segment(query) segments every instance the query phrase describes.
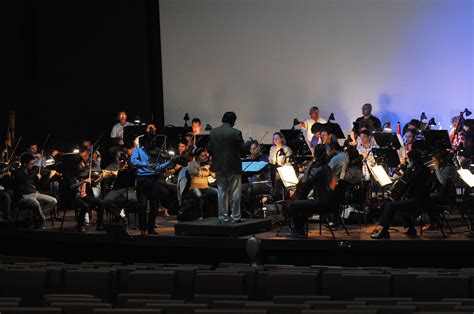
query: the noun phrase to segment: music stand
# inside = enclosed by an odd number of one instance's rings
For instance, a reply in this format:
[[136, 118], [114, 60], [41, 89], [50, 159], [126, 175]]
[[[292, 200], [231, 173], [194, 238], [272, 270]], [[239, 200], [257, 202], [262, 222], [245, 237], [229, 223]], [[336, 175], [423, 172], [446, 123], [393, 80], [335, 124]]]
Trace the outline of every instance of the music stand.
[[469, 169], [460, 169], [456, 171], [458, 172], [458, 173], [463, 182], [469, 186], [471, 188], [473, 188], [474, 186], [474, 176]]
[[373, 135], [376, 142], [379, 147], [384, 148], [391, 148], [400, 149], [401, 147], [400, 141], [399, 141], [396, 133], [395, 133], [374, 132], [373, 131]]
[[132, 125], [130, 126], [126, 126], [125, 125], [123, 134], [124, 144], [127, 146], [134, 143], [135, 139], [139, 136], [145, 133], [145, 126], [141, 125]]
[[448, 132], [447, 130], [423, 130], [422, 133], [424, 137], [428, 147], [430, 147], [441, 150], [448, 150], [452, 148]]
[[383, 188], [388, 185], [392, 184], [392, 181], [385, 170], [381, 165], [378, 165], [374, 166], [368, 166], [369, 169], [376, 182]]
[[372, 152], [377, 163], [380, 164], [386, 165], [388, 167], [394, 168], [398, 166], [400, 163], [400, 158], [397, 151], [395, 149], [391, 148], [374, 148], [373, 147]]
[[263, 171], [269, 164], [268, 162], [262, 161], [242, 161], [242, 169], [243, 173], [248, 174], [257, 174]]
[[304, 156], [308, 156], [312, 157], [310, 149], [306, 142], [307, 141], [298, 141], [296, 142], [287, 142], [286, 145], [292, 149], [293, 155], [289, 157]]
[[286, 142], [296, 142], [300, 141], [300, 137], [302, 134], [301, 130], [287, 129], [280, 129], [280, 131], [283, 135], [285, 138]]
[[331, 133], [335, 135], [338, 139], [344, 139], [346, 138], [339, 124], [335, 123], [328, 122], [328, 123], [322, 125], [330, 129]]

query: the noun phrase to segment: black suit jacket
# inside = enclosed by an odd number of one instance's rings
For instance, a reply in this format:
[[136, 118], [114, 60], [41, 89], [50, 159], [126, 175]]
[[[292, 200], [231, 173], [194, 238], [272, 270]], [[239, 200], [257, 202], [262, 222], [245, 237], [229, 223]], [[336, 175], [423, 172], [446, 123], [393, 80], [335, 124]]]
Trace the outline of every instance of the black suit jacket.
[[220, 172], [232, 174], [242, 174], [241, 157], [241, 153], [246, 147], [240, 130], [233, 128], [229, 123], [223, 123], [222, 125], [211, 130], [209, 141], [209, 149], [213, 157], [212, 170], [215, 172]]

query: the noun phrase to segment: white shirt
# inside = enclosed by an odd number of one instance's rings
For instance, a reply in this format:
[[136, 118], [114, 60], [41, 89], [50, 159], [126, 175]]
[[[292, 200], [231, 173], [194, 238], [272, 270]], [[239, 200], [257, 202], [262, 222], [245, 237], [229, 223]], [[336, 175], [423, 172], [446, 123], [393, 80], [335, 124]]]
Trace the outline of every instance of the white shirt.
[[124, 127], [127, 126], [132, 126], [133, 124], [127, 121], [124, 126], [119, 123], [115, 124], [112, 129], [110, 137], [113, 138], [119, 138], [118, 144], [121, 145], [125, 144], [124, 143], [123, 139]]
[[291, 164], [289, 158], [292, 154], [292, 152], [291, 148], [285, 145], [283, 146], [279, 149], [274, 145], [272, 146], [271, 146], [268, 158], [270, 164], [287, 165]]
[[[304, 129], [305, 129], [304, 136], [305, 134], [305, 139], [308, 145], [309, 148], [310, 146], [310, 144], [313, 137], [313, 132], [312, 134], [311, 129], [312, 125], [316, 122], [313, 119], [309, 118], [304, 121], [304, 127], [301, 128]], [[324, 119], [320, 117], [319, 117], [317, 121], [318, 123], [323, 124], [327, 123], [328, 122]]]

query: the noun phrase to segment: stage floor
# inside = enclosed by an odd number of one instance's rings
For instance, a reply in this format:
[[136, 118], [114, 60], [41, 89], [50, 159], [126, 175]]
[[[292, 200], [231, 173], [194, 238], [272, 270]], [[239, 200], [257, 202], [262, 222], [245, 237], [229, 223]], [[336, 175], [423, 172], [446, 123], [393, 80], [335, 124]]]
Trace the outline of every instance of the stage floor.
[[[177, 221], [175, 217], [157, 217], [157, 235], [149, 236], [140, 235], [138, 230], [134, 228], [134, 218], [131, 214], [131, 223], [124, 237], [112, 237], [105, 232], [95, 232], [95, 213], [91, 225], [86, 227], [87, 233], [79, 233], [75, 231], [74, 213], [70, 211], [67, 215], [63, 231], [59, 231], [60, 221], [55, 221], [53, 227], [48, 219], [45, 230], [15, 229], [7, 225], [0, 225], [0, 237], [3, 243], [0, 247], [0, 254], [9, 255], [46, 257], [65, 262], [90, 261], [120, 261], [126, 263], [145, 262], [217, 264], [221, 262], [248, 262], [246, 251], [246, 242], [251, 235], [232, 237], [222, 237], [175, 235], [175, 225]], [[453, 231], [452, 235], [446, 227], [446, 239], [439, 230], [427, 231], [415, 238], [409, 238], [403, 235], [403, 228], [395, 226], [391, 234], [391, 240], [372, 240], [370, 236], [376, 225], [354, 224], [348, 225], [350, 235], [346, 234], [342, 228], [335, 230], [336, 239], [333, 239], [328, 229], [323, 227], [319, 236], [319, 223], [309, 223], [309, 238], [287, 238], [287, 226], [274, 225], [270, 231], [261, 232], [254, 234], [261, 239], [264, 263], [270, 264], [364, 266], [417, 267], [474, 267], [474, 243], [471, 232], [453, 215], [449, 215]], [[268, 216], [276, 223], [279, 217], [273, 214]]]

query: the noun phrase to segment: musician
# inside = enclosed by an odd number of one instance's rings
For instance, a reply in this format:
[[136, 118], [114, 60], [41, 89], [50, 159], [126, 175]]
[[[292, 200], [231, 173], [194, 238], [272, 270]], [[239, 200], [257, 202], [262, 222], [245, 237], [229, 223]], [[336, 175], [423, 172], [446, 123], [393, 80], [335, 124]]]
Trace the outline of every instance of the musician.
[[358, 151], [353, 147], [348, 147], [345, 152], [345, 156], [341, 170], [339, 175], [339, 179], [347, 182], [351, 184], [359, 184], [363, 181], [365, 177], [363, 171], [363, 163]]
[[410, 237], [416, 237], [416, 230], [413, 221], [412, 216], [416, 214], [418, 209], [429, 204], [430, 198], [431, 185], [432, 181], [429, 169], [423, 164], [423, 160], [420, 151], [413, 149], [408, 154], [407, 180], [408, 190], [406, 197], [400, 200], [389, 203], [385, 206], [380, 223], [382, 229], [377, 233], [370, 235], [374, 239], [390, 239], [389, 229], [394, 213], [399, 211], [404, 221], [404, 226], [408, 228], [407, 232], [404, 234]]
[[[247, 178], [249, 182], [242, 185], [243, 200], [247, 201], [248, 205], [248, 216], [254, 215], [257, 207], [258, 201], [258, 195], [265, 194], [271, 194], [272, 190], [272, 184], [270, 172], [270, 168], [268, 167], [260, 173]], [[268, 162], [268, 155], [262, 153], [261, 148], [257, 140], [251, 141], [249, 161], [259, 161]]]
[[[43, 176], [38, 173], [34, 173], [34, 169], [36, 165], [35, 156], [26, 153], [21, 156], [21, 167], [14, 172], [14, 180], [13, 184], [14, 188], [14, 194], [18, 201], [19, 206], [25, 205], [32, 208], [34, 212], [38, 217], [34, 227], [43, 229], [45, 218], [44, 213], [53, 210], [57, 203], [56, 198], [48, 195], [39, 193], [36, 186]], [[56, 171], [52, 170], [49, 175], [49, 179], [56, 175]]]
[[101, 156], [100, 152], [96, 149], [94, 149], [92, 141], [89, 139], [84, 139], [82, 143], [82, 149], [89, 152], [89, 156], [92, 152], [92, 159], [93, 159], [95, 164], [100, 168]]
[[403, 138], [403, 146], [399, 149], [398, 153], [400, 158], [400, 162], [402, 165], [406, 163], [407, 154], [413, 149], [413, 144], [416, 140], [416, 136], [413, 130], [412, 129], [408, 129], [404, 135]]
[[365, 120], [369, 120], [372, 122], [373, 130], [377, 131], [381, 129], [381, 123], [380, 119], [372, 115], [372, 105], [369, 103], [367, 103], [362, 106], [361, 111], [362, 109], [362, 116], [357, 118], [355, 121], [356, 123], [360, 124], [360, 122]]
[[7, 183], [5, 183], [6, 179], [7, 178], [11, 179], [11, 173], [9, 168], [5, 168], [0, 171], [0, 208], [3, 212], [3, 217], [5, 221], [13, 221], [16, 216], [16, 211], [12, 211], [12, 206], [13, 190], [9, 187]]
[[241, 131], [233, 127], [237, 118], [235, 112], [226, 112], [222, 118], [222, 125], [211, 130], [209, 141], [209, 149], [213, 157], [212, 171], [216, 172], [216, 176], [218, 192], [218, 215], [219, 223], [225, 223], [229, 221], [229, 203], [230, 205], [231, 213], [230, 222], [237, 223], [241, 221], [241, 212], [240, 208], [241, 202], [241, 181], [242, 167], [240, 157], [242, 151], [246, 150], [246, 145], [243, 140]]
[[124, 140], [123, 135], [124, 131], [124, 127], [128, 126], [132, 126], [133, 124], [127, 121], [127, 113], [124, 111], [120, 111], [119, 113], [118, 111], [117, 119], [120, 121], [114, 125], [111, 132], [110, 137], [115, 140], [118, 145], [124, 145]]
[[115, 217], [115, 222], [120, 222], [120, 211], [118, 207], [109, 200], [104, 200], [94, 194], [92, 187], [93, 183], [93, 178], [89, 176], [88, 170], [80, 159], [78, 160], [73, 157], [65, 159], [64, 171], [62, 185], [62, 194], [64, 201], [68, 207], [73, 208], [80, 211], [79, 212], [77, 223], [77, 232], [85, 232], [84, 226], [87, 212], [92, 209], [96, 210], [97, 214], [96, 231], [104, 231], [103, 224], [104, 211], [107, 210]]
[[[156, 212], [158, 207], [159, 193], [159, 173], [168, 167], [171, 163], [171, 161], [160, 163], [158, 161], [160, 156], [157, 156], [156, 160], [152, 160], [151, 157], [152, 151], [156, 149], [156, 143], [154, 137], [150, 134], [146, 134], [143, 138], [143, 145], [134, 149], [131, 159], [131, 164], [137, 168], [137, 180], [136, 187], [137, 199], [139, 204], [138, 208], [139, 228], [142, 235], [146, 232], [150, 235], [157, 234], [157, 233], [154, 229], [156, 216]], [[148, 217], [146, 215], [147, 201], [151, 202]]]
[[269, 163], [274, 165], [281, 166], [285, 165], [290, 164], [290, 157], [292, 156], [292, 152], [291, 148], [286, 145], [286, 140], [284, 136], [281, 132], [275, 132], [273, 135], [273, 144], [270, 149], [269, 156]]
[[[288, 234], [289, 237], [305, 237], [304, 227], [306, 219], [314, 213], [316, 213], [323, 209], [327, 208], [330, 202], [330, 197], [332, 190], [331, 183], [333, 174], [331, 169], [326, 162], [327, 158], [326, 147], [323, 145], [317, 145], [314, 150], [314, 159], [306, 171], [305, 175], [301, 181], [299, 189], [300, 194], [299, 199], [292, 201], [290, 207], [288, 214], [292, 219], [294, 223], [294, 231]], [[308, 195], [311, 190], [313, 191], [313, 199], [308, 199]]]
[[198, 118], [193, 118], [191, 124], [192, 132], [194, 136], [198, 135], [203, 134], [201, 128], [201, 120]]
[[364, 129], [360, 133], [357, 139], [357, 149], [359, 153], [362, 157], [364, 162], [363, 171], [367, 182], [370, 178], [370, 172], [367, 166], [371, 166], [375, 165], [375, 160], [372, 151], [373, 148], [379, 148], [375, 141], [375, 140], [369, 131]]
[[[196, 152], [196, 159], [188, 163], [188, 172], [191, 177], [191, 181], [190, 190], [195, 197], [199, 200], [200, 214], [206, 216], [213, 216], [217, 208], [217, 201], [218, 193], [217, 188], [209, 187], [208, 180], [208, 176], [216, 177], [216, 173], [212, 171], [209, 161], [209, 152], [204, 148], [198, 148]], [[208, 213], [203, 213], [203, 197], [206, 201]]]
[[341, 150], [341, 146], [336, 142], [334, 142], [330, 144], [326, 146], [325, 144], [328, 157], [328, 164], [332, 170], [333, 172], [334, 181], [337, 182], [339, 179], [340, 174], [344, 163], [344, 161], [347, 155], [344, 151]]
[[312, 137], [309, 146], [309, 147], [312, 153], [313, 151], [315, 146], [322, 143], [321, 134], [322, 128], [323, 130], [323, 125], [319, 123], [314, 123], [311, 127]]
[[311, 128], [314, 123], [318, 123], [323, 124], [327, 123], [327, 121], [319, 116], [319, 108], [315, 106], [311, 107], [309, 112], [310, 118], [307, 119], [303, 122], [298, 125], [303, 129], [307, 131], [304, 132], [306, 142], [309, 147], [311, 147], [310, 145], [313, 137], [313, 133]]
[[[415, 137], [414, 141], [421, 140], [423, 140], [424, 139], [422, 134], [420, 130], [421, 128], [421, 122], [417, 119], [411, 119], [410, 122], [405, 125], [404, 130], [404, 134], [406, 134], [406, 131], [411, 130]], [[403, 142], [404, 141], [407, 139], [403, 138]]]

